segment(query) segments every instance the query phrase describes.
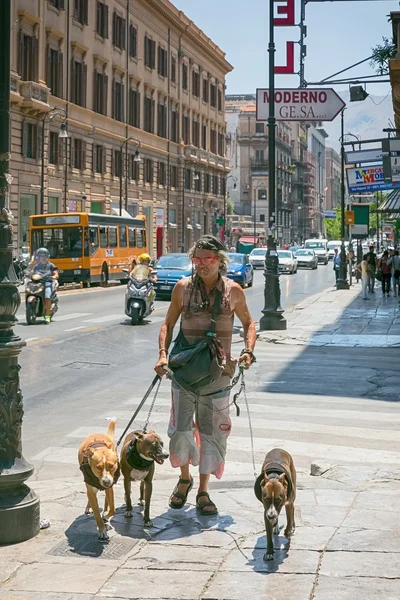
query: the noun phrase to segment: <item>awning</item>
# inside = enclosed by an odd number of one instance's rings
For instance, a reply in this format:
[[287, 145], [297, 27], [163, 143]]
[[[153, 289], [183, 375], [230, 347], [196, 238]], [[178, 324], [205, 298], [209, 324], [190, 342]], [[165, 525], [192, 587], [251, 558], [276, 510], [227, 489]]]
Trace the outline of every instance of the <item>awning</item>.
[[195, 227], [196, 229], [201, 230], [201, 224], [197, 223], [196, 222]]
[[173, 229], [176, 229], [177, 228], [177, 224], [175, 223], [169, 223], [169, 227]]
[[[111, 206], [111, 213], [114, 215], [120, 215], [119, 205], [117, 204], [112, 203]], [[126, 218], [132, 218], [132, 214], [131, 216], [123, 207], [121, 214], [121, 216], [125, 217]]]
[[241, 237], [239, 240], [239, 242], [245, 243], [249, 243], [254, 244], [259, 242], [259, 237], [254, 238], [253, 236], [251, 237]]
[[385, 199], [382, 203], [377, 209], [381, 212], [392, 213], [396, 213], [400, 212], [400, 189], [394, 189]]
[[186, 226], [187, 229], [192, 230], [193, 228], [193, 226], [192, 225], [188, 223]]

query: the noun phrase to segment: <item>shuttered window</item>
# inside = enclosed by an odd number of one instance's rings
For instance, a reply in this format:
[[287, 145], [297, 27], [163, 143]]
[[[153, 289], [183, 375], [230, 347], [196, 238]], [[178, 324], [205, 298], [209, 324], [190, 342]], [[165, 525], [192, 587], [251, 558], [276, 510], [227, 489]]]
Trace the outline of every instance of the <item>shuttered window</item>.
[[63, 97], [63, 53], [58, 50], [53, 48], [48, 45], [47, 48], [46, 80], [47, 85], [50, 89], [50, 93], [54, 96], [61, 98]]

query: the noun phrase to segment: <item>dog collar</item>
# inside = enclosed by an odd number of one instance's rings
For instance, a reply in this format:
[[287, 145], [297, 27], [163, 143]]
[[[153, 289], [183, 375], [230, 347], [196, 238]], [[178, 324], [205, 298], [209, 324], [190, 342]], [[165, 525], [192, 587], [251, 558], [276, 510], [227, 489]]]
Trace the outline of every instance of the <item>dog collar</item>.
[[132, 469], [145, 470], [149, 470], [154, 463], [154, 459], [148, 459], [144, 457], [138, 451], [136, 446], [138, 441], [135, 438], [130, 444], [127, 450], [126, 454], [126, 458], [129, 465]]
[[269, 463], [266, 467], [262, 472], [257, 478], [254, 485], [254, 492], [258, 500], [262, 503], [261, 483], [263, 480], [265, 474], [269, 476], [271, 474], [277, 475], [278, 477], [283, 474], [285, 475], [288, 484], [288, 488], [287, 495], [289, 499], [293, 489], [293, 485], [291, 477], [290, 472], [286, 470], [283, 466], [277, 463]]

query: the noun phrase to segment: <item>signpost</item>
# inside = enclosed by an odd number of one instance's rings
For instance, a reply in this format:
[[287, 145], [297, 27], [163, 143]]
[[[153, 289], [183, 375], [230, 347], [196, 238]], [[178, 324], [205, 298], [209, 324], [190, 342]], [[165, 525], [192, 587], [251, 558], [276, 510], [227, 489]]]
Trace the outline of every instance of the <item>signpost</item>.
[[347, 225], [354, 225], [355, 223], [355, 214], [353, 210], [347, 210], [345, 214], [345, 220]]
[[356, 204], [351, 206], [351, 211], [346, 212], [353, 212], [354, 218], [353, 223], [351, 230], [351, 234], [352, 239], [364, 239], [368, 238], [369, 230], [369, 205]]
[[353, 168], [348, 168], [346, 171], [347, 174], [348, 188], [350, 194], [361, 192], [371, 192], [381, 190], [393, 189], [394, 186], [391, 181], [387, 182], [384, 178], [384, 172], [382, 164], [377, 166]]
[[345, 155], [347, 164], [351, 164], [371, 162], [375, 162], [382, 163], [382, 148], [377, 148], [375, 149], [371, 149], [355, 151], [348, 152], [347, 151]]
[[400, 181], [400, 138], [390, 138], [382, 140], [383, 171], [384, 175], [384, 181], [388, 183], [398, 184]]
[[323, 216], [324, 219], [336, 219], [337, 213], [336, 215], [336, 211], [330, 211], [326, 210], [328, 211], [324, 211]]
[[[332, 121], [341, 111], [345, 107], [345, 103], [337, 94], [334, 89], [328, 89], [309, 88], [305, 89], [276, 89], [274, 94], [276, 119], [287, 121]], [[270, 99], [269, 90], [265, 89], [256, 89], [257, 110], [257, 121], [267, 121], [269, 114], [269, 101]]]

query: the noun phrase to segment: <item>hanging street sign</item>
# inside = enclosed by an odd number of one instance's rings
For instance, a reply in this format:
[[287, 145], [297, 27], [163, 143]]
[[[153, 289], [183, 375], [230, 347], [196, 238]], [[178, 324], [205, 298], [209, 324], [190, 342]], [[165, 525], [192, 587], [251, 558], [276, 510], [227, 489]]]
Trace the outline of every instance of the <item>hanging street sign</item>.
[[329, 210], [331, 211], [326, 210], [325, 212], [324, 210], [323, 217], [325, 219], [336, 219], [336, 211], [332, 210], [333, 211]]
[[347, 165], [348, 164], [362, 163], [369, 162], [382, 162], [382, 148], [378, 148], [374, 149], [371, 149], [355, 151], [346, 152], [345, 156]]
[[345, 213], [345, 223], [348, 225], [354, 225], [355, 223], [355, 214], [353, 210], [346, 210]]
[[[276, 89], [274, 94], [276, 119], [287, 121], [333, 121], [342, 110], [346, 106], [344, 102], [333, 89], [320, 89], [314, 88], [300, 89]], [[256, 109], [258, 121], [267, 121], [269, 114], [269, 89], [256, 89], [256, 95], [257, 107]]]

